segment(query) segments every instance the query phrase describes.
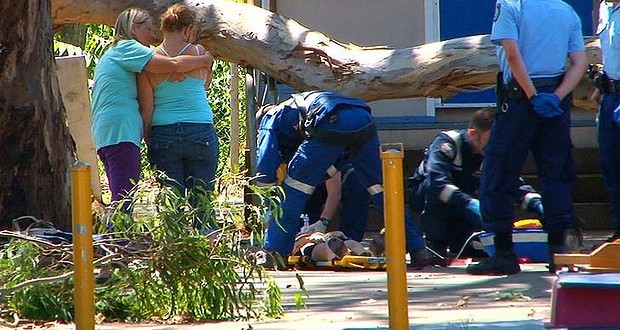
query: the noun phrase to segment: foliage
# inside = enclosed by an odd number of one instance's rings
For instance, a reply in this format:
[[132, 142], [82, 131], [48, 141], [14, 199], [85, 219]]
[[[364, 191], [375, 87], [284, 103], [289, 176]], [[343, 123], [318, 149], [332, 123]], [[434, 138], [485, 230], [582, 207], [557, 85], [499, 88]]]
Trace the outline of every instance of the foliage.
[[83, 55], [85, 59], [86, 64], [89, 74], [89, 80], [93, 80], [95, 66], [113, 40], [113, 29], [107, 26], [98, 24], [86, 24], [86, 32], [83, 49], [80, 45], [75, 45], [64, 41], [62, 35], [58, 34], [54, 34], [54, 41], [53, 45], [54, 49], [54, 56], [76, 56]]
[[[134, 199], [136, 212], [133, 219], [115, 211], [98, 217], [98, 229], [114, 228], [114, 232], [96, 239], [97, 257], [105, 261], [96, 267], [109, 276], [98, 277], [107, 281], [96, 288], [96, 311], [109, 320], [134, 321], [161, 319], [172, 321], [189, 321], [257, 318], [262, 316], [277, 317], [282, 315], [281, 292], [262, 267], [258, 266], [247, 246], [250, 239], [262, 242], [264, 208], [236, 202], [234, 196], [245, 189], [253, 190], [255, 194], [262, 194], [259, 199], [270, 200], [273, 191], [251, 187], [242, 175], [228, 174], [220, 178], [218, 186], [227, 188], [219, 191], [219, 196], [198, 192], [184, 197], [169, 187], [158, 189], [154, 181], [143, 181], [137, 186]], [[66, 274], [72, 267], [69, 245], [51, 250], [49, 246], [12, 239], [0, 253], [0, 281], [5, 284], [0, 289], [0, 310], [15, 312], [21, 317], [43, 320], [73, 320], [73, 285], [70, 277], [47, 283], [26, 286], [13, 292], [11, 288], [29, 279]], [[198, 219], [205, 219], [209, 229], [196, 225]]]
[[[231, 134], [232, 112], [230, 104], [231, 96], [231, 89], [230, 80], [231, 74], [230, 63], [215, 59], [213, 69], [213, 79], [208, 91], [209, 102], [213, 110], [215, 126], [220, 142], [220, 154], [218, 168], [218, 174], [223, 173], [226, 169], [230, 169], [230, 145], [237, 142], [241, 151], [245, 149], [245, 144], [243, 140], [238, 140]], [[246, 118], [245, 103], [245, 93], [239, 92], [239, 137], [246, 137], [245, 122]], [[244, 91], [244, 70], [240, 70], [239, 77], [238, 91]], [[243, 160], [243, 153], [238, 158]], [[237, 169], [232, 169], [233, 173]]]
[[[73, 297], [70, 289], [72, 285], [70, 281], [66, 280], [60, 285], [45, 284], [27, 287], [17, 292], [8, 300], [0, 299], [0, 308], [5, 314], [9, 310], [19, 311], [18, 316], [34, 319], [53, 320], [70, 320], [73, 313]], [[59, 275], [60, 271], [45, 265], [49, 260], [49, 256], [43, 254], [36, 244], [25, 242], [19, 240], [7, 245], [5, 249], [0, 250], [0, 283], [5, 283], [7, 288], [31, 278], [43, 277]], [[0, 292], [0, 298], [5, 296]]]

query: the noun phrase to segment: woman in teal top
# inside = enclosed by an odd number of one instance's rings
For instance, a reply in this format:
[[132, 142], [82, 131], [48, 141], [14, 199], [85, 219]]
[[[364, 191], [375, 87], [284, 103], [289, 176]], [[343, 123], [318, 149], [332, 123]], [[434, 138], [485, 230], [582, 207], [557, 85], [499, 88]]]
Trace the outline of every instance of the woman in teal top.
[[155, 42], [152, 19], [148, 12], [140, 9], [128, 8], [119, 15], [115, 27], [115, 40], [96, 66], [92, 97], [92, 133], [97, 153], [103, 164], [108, 178], [112, 202], [127, 200], [120, 206], [123, 212], [130, 213], [130, 204], [126, 197], [140, 177], [140, 147], [143, 125], [138, 106], [137, 95], [136, 74], [140, 72], [186, 72], [201, 68], [210, 68], [213, 58], [208, 54], [201, 56], [181, 56], [172, 58], [158, 54], [147, 46]]
[[[151, 165], [166, 175], [166, 183], [176, 188], [180, 194], [184, 195], [186, 189], [192, 193], [190, 201], [195, 202], [201, 198], [199, 196], [213, 190], [219, 150], [218, 140], [213, 123], [213, 114], [205, 90], [211, 81], [211, 69], [201, 68], [184, 74], [155, 74], [147, 73], [138, 75], [139, 97], [145, 128], [145, 135], [149, 149], [148, 153]], [[173, 58], [182, 54], [199, 55], [207, 53], [202, 46], [189, 44], [194, 22], [194, 14], [188, 6], [177, 4], [169, 8], [161, 17], [161, 29], [164, 34], [163, 43], [156, 49], [157, 53]]]

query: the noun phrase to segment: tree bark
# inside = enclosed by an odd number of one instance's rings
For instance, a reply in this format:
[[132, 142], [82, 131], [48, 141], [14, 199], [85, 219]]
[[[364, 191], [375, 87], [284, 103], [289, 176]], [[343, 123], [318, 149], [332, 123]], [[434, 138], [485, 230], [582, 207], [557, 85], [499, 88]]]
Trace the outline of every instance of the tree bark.
[[73, 157], [74, 150], [68, 130], [53, 63], [52, 43], [51, 0], [46, 0], [0, 1], [0, 32], [0, 69], [0, 134], [0, 208], [0, 228], [11, 228], [13, 219], [20, 216], [29, 215], [52, 222], [61, 229], [70, 229], [70, 195], [68, 189], [68, 176], [69, 162]]
[[[309, 30], [291, 19], [250, 5], [228, 1], [208, 0], [185, 1], [197, 8], [199, 21], [197, 34], [199, 41], [217, 58], [241, 64], [248, 64], [299, 90], [318, 89], [336, 91], [368, 101], [415, 97], [435, 97], [448, 98], [460, 92], [478, 91], [493, 87], [498, 68], [495, 53], [495, 46], [490, 43], [488, 36], [474, 36], [402, 49], [390, 49], [386, 47], [363, 47], [336, 41], [316, 31]], [[180, 1], [166, 0], [108, 0], [104, 1], [52, 0], [54, 22], [58, 25], [76, 22], [87, 22], [113, 25], [118, 14], [122, 9], [130, 5], [141, 7], [150, 10], [156, 18], [168, 5]], [[584, 80], [577, 97], [581, 106], [595, 107], [584, 100], [594, 87], [590, 81]], [[598, 62], [598, 43], [588, 46], [589, 57]]]

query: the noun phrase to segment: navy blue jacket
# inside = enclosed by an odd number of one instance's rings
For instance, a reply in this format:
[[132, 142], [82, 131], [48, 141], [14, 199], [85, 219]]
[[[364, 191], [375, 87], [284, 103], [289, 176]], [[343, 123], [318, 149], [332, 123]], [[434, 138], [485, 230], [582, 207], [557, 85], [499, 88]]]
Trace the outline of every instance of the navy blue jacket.
[[[453, 130], [439, 133], [424, 153], [423, 160], [408, 181], [407, 189], [410, 205], [414, 210], [421, 212], [424, 206], [424, 201], [428, 202], [439, 201], [457, 209], [464, 208], [473, 197], [477, 199], [483, 156], [474, 153], [469, 144], [469, 139], [467, 135], [467, 130]], [[519, 183], [515, 190], [515, 201], [523, 200], [528, 193], [535, 193], [535, 190], [520, 179]]]

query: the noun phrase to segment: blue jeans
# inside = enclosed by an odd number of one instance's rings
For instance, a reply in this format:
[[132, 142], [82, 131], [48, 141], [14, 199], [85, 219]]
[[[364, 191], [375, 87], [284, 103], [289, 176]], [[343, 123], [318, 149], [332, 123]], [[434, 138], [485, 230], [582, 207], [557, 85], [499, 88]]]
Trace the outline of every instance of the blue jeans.
[[213, 124], [191, 123], [176, 123], [169, 125], [158, 125], [152, 127], [150, 140], [148, 144], [148, 154], [150, 163], [154, 168], [163, 172], [167, 177], [166, 183], [178, 189], [180, 195], [185, 195], [185, 191], [198, 191], [203, 190], [211, 192], [214, 188], [214, 180], [218, 164], [219, 144], [218, 138]]

